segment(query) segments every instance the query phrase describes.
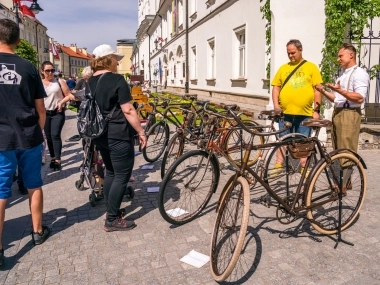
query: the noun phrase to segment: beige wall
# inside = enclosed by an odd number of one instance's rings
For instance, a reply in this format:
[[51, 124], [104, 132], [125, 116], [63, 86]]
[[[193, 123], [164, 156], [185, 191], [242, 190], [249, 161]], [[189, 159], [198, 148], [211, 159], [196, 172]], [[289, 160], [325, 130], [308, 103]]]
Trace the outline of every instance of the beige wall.
[[118, 73], [124, 75], [125, 73], [129, 73], [132, 74], [132, 72], [130, 69], [132, 63], [130, 59], [132, 55], [132, 51], [133, 47], [132, 45], [118, 45], [117, 48], [117, 52], [123, 54], [124, 56], [124, 57], [119, 64], [118, 69]]

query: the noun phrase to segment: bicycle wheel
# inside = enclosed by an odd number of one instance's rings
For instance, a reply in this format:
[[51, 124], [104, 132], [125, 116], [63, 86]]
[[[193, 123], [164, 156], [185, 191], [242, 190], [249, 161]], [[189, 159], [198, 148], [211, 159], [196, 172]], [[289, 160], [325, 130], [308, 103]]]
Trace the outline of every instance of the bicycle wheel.
[[216, 190], [219, 182], [219, 165], [215, 156], [209, 157], [207, 152], [199, 150], [193, 150], [180, 157], [173, 165], [166, 174], [159, 190], [159, 195], [158, 204], [159, 210], [163, 218], [168, 222], [172, 224], [179, 225], [184, 224], [196, 218], [206, 206], [212, 195]]
[[161, 178], [163, 179], [165, 174], [175, 161], [182, 155], [184, 148], [184, 135], [176, 132], [170, 140], [166, 149], [162, 160], [161, 169]]
[[235, 183], [231, 183], [227, 192], [223, 197], [216, 219], [211, 242], [211, 254], [210, 267], [213, 278], [218, 282], [224, 281], [232, 272], [239, 258], [244, 242], [248, 224], [250, 205], [250, 195], [248, 182], [242, 177], [238, 177]]
[[148, 132], [151, 127], [156, 123], [156, 119], [154, 114], [149, 114], [147, 117], [146, 122], [144, 127], [144, 131], [147, 132]]
[[[300, 182], [301, 177], [303, 171], [307, 171], [306, 179], [311, 169], [315, 164], [317, 155], [313, 154], [308, 169], [304, 170], [299, 159], [294, 159], [288, 154], [288, 163], [286, 166], [286, 146], [275, 146], [268, 154], [266, 160], [266, 164], [263, 175], [263, 180], [267, 182], [271, 189], [278, 195], [283, 198], [291, 194], [295, 193]], [[301, 136], [285, 138], [284, 141], [289, 140], [303, 138], [301, 134]], [[288, 184], [286, 183], [288, 178]]]
[[[251, 134], [242, 129], [232, 129], [228, 131], [228, 132], [225, 138], [223, 148], [225, 152], [229, 159], [233, 161], [237, 166], [241, 166], [241, 163], [243, 155], [251, 136]], [[248, 162], [248, 166], [251, 166], [256, 163], [262, 151], [263, 150], [252, 150]], [[264, 138], [261, 136], [255, 136], [253, 141], [253, 145], [259, 145], [264, 143]], [[249, 129], [256, 125], [256, 123], [250, 121], [244, 123]]]
[[[338, 227], [339, 201], [338, 197], [339, 193], [340, 174], [340, 170], [343, 170], [341, 230], [348, 228], [353, 222], [357, 216], [363, 204], [366, 193], [366, 177], [363, 166], [359, 159], [354, 154], [347, 152], [339, 152], [331, 156], [331, 164], [324, 160], [320, 161], [313, 172], [313, 177], [308, 188], [305, 205], [312, 208], [307, 211], [307, 217], [314, 228], [319, 232], [323, 234], [336, 234]], [[321, 203], [321, 205], [312, 206], [317, 203]]]
[[146, 146], [142, 151], [144, 159], [148, 162], [155, 162], [161, 156], [164, 151], [169, 139], [169, 129], [168, 125], [164, 122], [160, 121], [151, 127], [147, 134], [147, 142]]

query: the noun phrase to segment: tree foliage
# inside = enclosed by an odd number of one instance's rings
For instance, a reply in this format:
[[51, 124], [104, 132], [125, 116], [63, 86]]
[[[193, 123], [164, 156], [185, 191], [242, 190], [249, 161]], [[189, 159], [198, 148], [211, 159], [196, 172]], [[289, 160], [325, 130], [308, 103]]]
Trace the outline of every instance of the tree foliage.
[[[332, 82], [335, 75], [338, 69], [337, 57], [337, 53], [340, 46], [344, 41], [348, 40], [348, 36], [353, 43], [359, 44], [359, 51], [360, 49], [360, 40], [363, 36], [363, 31], [365, 27], [369, 27], [369, 19], [380, 16], [380, 0], [325, 0], [325, 13], [326, 17], [325, 26], [325, 45], [322, 51], [323, 58], [320, 66], [323, 79], [324, 82]], [[376, 66], [368, 67], [368, 68], [376, 70]]]
[[29, 61], [37, 67], [39, 62], [37, 53], [34, 49], [32, 45], [27, 41], [23, 39], [22, 38], [19, 44], [16, 48], [15, 53], [21, 57]]
[[[270, 4], [270, 0], [260, 0], [260, 4], [264, 2], [263, 6], [260, 7], [260, 11], [262, 12], [262, 19], [266, 20], [265, 30], [266, 28], [266, 45], [267, 47], [266, 54], [269, 55], [271, 54], [271, 15]], [[270, 77], [270, 67], [271, 63], [269, 59], [266, 69], [267, 74], [266, 75], [268, 80]]]

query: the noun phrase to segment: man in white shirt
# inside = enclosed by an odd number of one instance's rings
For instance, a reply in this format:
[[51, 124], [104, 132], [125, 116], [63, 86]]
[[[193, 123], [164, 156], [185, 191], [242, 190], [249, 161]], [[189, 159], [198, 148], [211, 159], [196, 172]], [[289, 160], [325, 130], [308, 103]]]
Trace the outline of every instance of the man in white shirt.
[[365, 70], [357, 66], [356, 61], [356, 49], [352, 44], [344, 43], [340, 48], [338, 54], [338, 61], [343, 70], [343, 74], [338, 78], [335, 84], [325, 84], [332, 91], [330, 92], [326, 91], [321, 84], [316, 87], [326, 98], [333, 102], [335, 106], [332, 121], [333, 125], [332, 134], [332, 138], [334, 149], [346, 148], [356, 152], [358, 147], [361, 119], [361, 105], [364, 101], [368, 91], [369, 83], [369, 75]]

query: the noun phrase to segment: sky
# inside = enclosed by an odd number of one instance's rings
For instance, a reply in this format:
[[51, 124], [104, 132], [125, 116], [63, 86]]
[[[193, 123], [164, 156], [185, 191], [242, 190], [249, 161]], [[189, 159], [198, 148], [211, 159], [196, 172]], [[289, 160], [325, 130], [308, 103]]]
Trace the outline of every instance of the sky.
[[74, 44], [81, 48], [86, 47], [91, 54], [95, 47], [101, 44], [108, 44], [116, 49], [116, 42], [120, 39], [132, 39], [136, 38], [136, 32], [138, 27], [137, 0], [38, 0], [38, 4], [45, 10], [41, 12], [35, 17], [48, 29], [47, 34], [56, 41], [67, 46]]

